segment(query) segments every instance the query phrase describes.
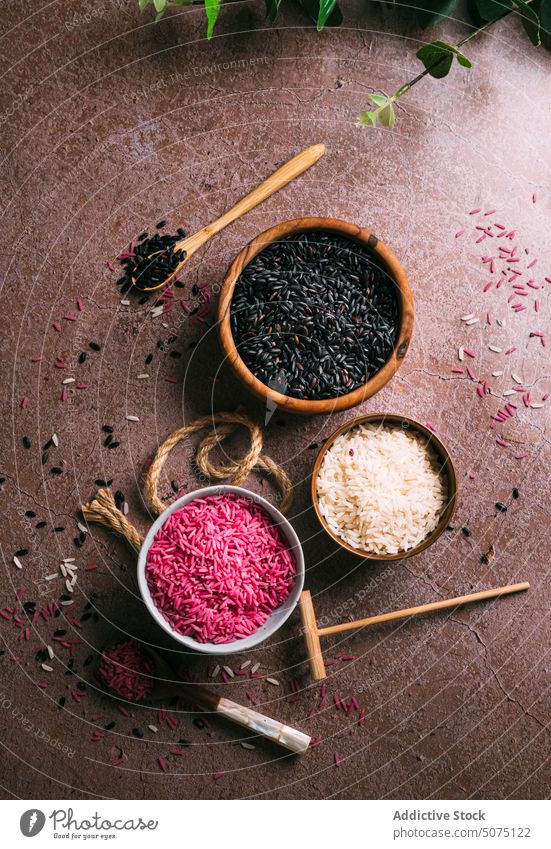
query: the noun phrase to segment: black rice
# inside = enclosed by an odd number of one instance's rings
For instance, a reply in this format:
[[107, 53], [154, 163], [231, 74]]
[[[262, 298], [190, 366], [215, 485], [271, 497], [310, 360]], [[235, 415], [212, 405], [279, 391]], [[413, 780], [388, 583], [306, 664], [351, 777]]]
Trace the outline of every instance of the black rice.
[[231, 305], [231, 329], [240, 355], [247, 366], [261, 382], [288, 396], [312, 400], [333, 398], [349, 393], [371, 379], [387, 362], [396, 343], [399, 320], [399, 308], [395, 282], [371, 252], [348, 239], [320, 231], [292, 235], [265, 248], [245, 267], [236, 284]]
[[[164, 234], [156, 233], [150, 238], [147, 232], [142, 233], [133, 247], [131, 256], [124, 256], [119, 261], [124, 271], [123, 275], [116, 283], [122, 286], [120, 290], [123, 295], [132, 288], [143, 291], [154, 288], [160, 284], [174, 272], [179, 264], [185, 259], [186, 253], [180, 249], [175, 249], [176, 243], [185, 237], [185, 232], [180, 228], [176, 234]], [[162, 229], [166, 225], [166, 221], [160, 221], [157, 225], [157, 229]]]

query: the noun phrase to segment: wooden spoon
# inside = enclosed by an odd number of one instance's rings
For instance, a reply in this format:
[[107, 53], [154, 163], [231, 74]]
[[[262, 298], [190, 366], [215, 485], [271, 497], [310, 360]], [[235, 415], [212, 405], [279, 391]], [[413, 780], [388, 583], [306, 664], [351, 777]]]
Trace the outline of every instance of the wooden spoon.
[[319, 160], [325, 151], [325, 145], [317, 144], [307, 148], [292, 158], [254, 189], [234, 205], [231, 209], [196, 233], [175, 243], [173, 248], [174, 252], [181, 250], [185, 251], [185, 257], [167, 277], [160, 283], [149, 288], [139, 287], [142, 292], [152, 292], [165, 287], [171, 282], [191, 256], [211, 238], [237, 219], [252, 209], [299, 176]]
[[[146, 701], [167, 701], [175, 696], [184, 697], [204, 710], [221, 716], [249, 730], [252, 734], [262, 736], [297, 754], [302, 754], [308, 750], [311, 738], [302, 732], [247, 707], [236, 703], [198, 685], [181, 682], [175, 678], [175, 673], [166, 661], [153, 648], [140, 644], [155, 663], [154, 686]], [[104, 691], [111, 695], [118, 695], [106, 687], [100, 677]]]

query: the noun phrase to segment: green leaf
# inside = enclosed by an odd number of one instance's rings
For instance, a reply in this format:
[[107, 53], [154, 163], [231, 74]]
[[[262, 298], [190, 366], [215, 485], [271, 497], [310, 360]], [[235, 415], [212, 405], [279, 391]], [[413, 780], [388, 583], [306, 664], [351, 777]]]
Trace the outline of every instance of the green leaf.
[[280, 7], [282, 0], [266, 0], [266, 8], [267, 14], [269, 18], [272, 23], [276, 21], [278, 17]]
[[[317, 22], [319, 14], [320, 6], [319, 0], [299, 0], [300, 4], [302, 7], [313, 21]], [[333, 9], [325, 23], [325, 27], [337, 27], [341, 25], [343, 20], [343, 16], [337, 1]]]
[[319, 10], [317, 20], [317, 27], [318, 33], [324, 28], [325, 24], [332, 12], [336, 4], [337, 0], [320, 0], [319, 5]]
[[151, 0], [139, 0], [139, 9], [142, 14], [149, 4], [150, 4]]
[[541, 43], [540, 18], [534, 8], [523, 0], [514, 0], [514, 5], [520, 9], [523, 26], [529, 37], [533, 45], [539, 47]]
[[449, 50], [445, 42], [436, 41], [425, 45], [417, 51], [416, 55], [430, 75], [438, 79], [445, 77], [449, 73], [453, 60], [453, 51]]
[[511, 0], [475, 0], [478, 11], [483, 20], [486, 21], [494, 20], [504, 15], [508, 10], [512, 9], [512, 4]]
[[[540, 21], [543, 32], [549, 36], [551, 33], [551, 0], [541, 0], [539, 10]], [[549, 37], [545, 41], [545, 45], [548, 49], [550, 46]]]
[[389, 102], [386, 106], [379, 111], [379, 120], [381, 125], [387, 127], [392, 128], [395, 123], [395, 112], [392, 103]]
[[379, 95], [375, 94], [369, 94], [370, 99], [378, 106], [383, 106], [386, 104], [387, 100], [386, 96]]
[[438, 40], [425, 45], [417, 51], [416, 55], [430, 75], [437, 79], [441, 79], [447, 75], [451, 68], [454, 56], [462, 66], [468, 68], [472, 67], [472, 63], [456, 46], [444, 41]]
[[162, 14], [165, 10], [168, 4], [168, 0], [153, 0], [153, 2], [156, 12]]
[[211, 39], [219, 13], [220, 7], [220, 0], [205, 0], [205, 7], [208, 23], [207, 34], [207, 38]]
[[458, 0], [422, 0], [422, 4], [423, 8], [419, 8], [417, 12], [417, 16], [420, 26], [424, 29], [438, 24], [446, 18], [449, 17], [456, 8], [458, 4]]
[[362, 111], [359, 116], [358, 123], [361, 126], [371, 126], [376, 127], [377, 123], [377, 113], [374, 111]]

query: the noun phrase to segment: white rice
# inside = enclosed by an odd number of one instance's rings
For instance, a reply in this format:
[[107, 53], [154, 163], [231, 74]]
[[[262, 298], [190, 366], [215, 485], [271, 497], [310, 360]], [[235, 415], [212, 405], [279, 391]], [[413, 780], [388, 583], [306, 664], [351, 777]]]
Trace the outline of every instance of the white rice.
[[445, 505], [447, 494], [446, 481], [440, 470], [435, 454], [419, 435], [395, 427], [361, 424], [338, 437], [325, 454], [317, 477], [317, 489], [320, 511], [332, 531], [352, 547], [374, 554], [394, 554], [405, 552], [419, 544], [437, 525]]

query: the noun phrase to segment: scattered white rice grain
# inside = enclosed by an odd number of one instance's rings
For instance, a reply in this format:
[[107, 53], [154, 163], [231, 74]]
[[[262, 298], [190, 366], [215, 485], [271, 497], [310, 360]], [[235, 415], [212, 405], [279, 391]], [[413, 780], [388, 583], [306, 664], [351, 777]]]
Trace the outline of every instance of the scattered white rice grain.
[[71, 384], [75, 382], [75, 378], [72, 378], [71, 377], [64, 379], [62, 382], [63, 385], [66, 385]]
[[253, 744], [245, 742], [241, 742], [241, 747], [248, 750], [253, 750], [256, 748]]
[[479, 318], [472, 318], [464, 323], [468, 326], [469, 326], [473, 325], [479, 322]]
[[45, 663], [41, 663], [41, 668], [45, 671], [49, 672], [53, 672], [53, 667], [52, 667]]
[[502, 370], [499, 370], [492, 372], [492, 376], [494, 377], [498, 377], [503, 375], [503, 371]]
[[77, 522], [77, 528], [83, 533], [87, 534], [89, 531], [89, 529], [81, 523], [79, 522]]
[[235, 677], [235, 674], [231, 668], [231, 667], [225, 665], [222, 667], [228, 676], [232, 678]]
[[65, 582], [65, 584], [66, 588], [69, 593], [73, 593], [74, 589], [73, 584], [67, 579]]
[[532, 409], [536, 409], [543, 408], [545, 404], [537, 402], [535, 403], [533, 403], [530, 405]]
[[134, 422], [138, 422], [140, 421], [138, 417], [134, 415], [128, 415], [125, 417], [127, 421]]
[[474, 318], [474, 313], [470, 313], [461, 317], [461, 321], [463, 321], [465, 322], [470, 320]]
[[464, 350], [462, 346], [458, 349], [458, 357], [459, 361], [464, 361]]
[[55, 656], [53, 649], [51, 646], [52, 645], [47, 645], [47, 650], [50, 660], [53, 660]]
[[125, 501], [123, 504], [123, 513], [124, 515], [128, 515], [129, 510], [129, 506], [127, 502]]
[[269, 677], [267, 677], [266, 680], [269, 683], [275, 686], [279, 686], [279, 684], [280, 682], [276, 679]]
[[507, 396], [516, 395], [515, 390], [511, 389], [507, 390], [506, 389], [503, 393], [502, 392], [503, 396]]
[[55, 579], [58, 577], [58, 573], [53, 573], [45, 577], [46, 582], [47, 581], [50, 581]]
[[69, 558], [63, 558], [63, 562], [66, 564], [75, 562], [75, 558], [73, 557]]
[[246, 669], [247, 667], [251, 665], [252, 661], [251, 660], [247, 660], [243, 662], [240, 667], [241, 670]]
[[361, 424], [340, 435], [331, 446], [323, 458], [316, 481], [319, 509], [330, 529], [341, 539], [354, 548], [377, 554], [397, 554], [415, 548], [436, 528], [446, 503], [447, 487], [435, 453], [425, 439], [415, 433], [391, 426]]
[[251, 669], [251, 674], [255, 674], [260, 667], [260, 663], [256, 663]]
[[60, 570], [63, 577], [66, 578], [67, 576], [67, 572], [66, 568], [64, 564], [60, 564]]
[[62, 607], [63, 606], [70, 606], [74, 604], [74, 600], [65, 600], [61, 602]]
[[147, 726], [149, 730], [150, 730], [154, 733], [157, 733], [158, 731], [158, 727], [152, 724], [151, 724]]
[[14, 556], [13, 558], [13, 562], [16, 567], [21, 570], [23, 569], [23, 566], [21, 562], [17, 556]]
[[52, 441], [55, 447], [58, 447], [59, 443], [59, 439], [56, 433], [54, 433], [51, 438]]
[[145, 373], [142, 373], [137, 375], [137, 379], [145, 379], [149, 378], [149, 374]]
[[216, 665], [212, 672], [211, 677], [214, 678], [218, 676], [220, 672], [220, 666], [218, 665]]
[[489, 351], [490, 350], [497, 353], [501, 353], [503, 349], [497, 345], [491, 344], [489, 346], [488, 344]]
[[130, 306], [130, 301], [127, 299], [122, 299], [120, 302], [120, 304], [126, 306]]
[[157, 307], [151, 310], [151, 315], [153, 318], [158, 317], [162, 315], [164, 311], [164, 305], [159, 306], [161, 307]]
[[517, 384], [522, 385], [523, 381], [517, 374], [513, 373], [511, 373], [511, 377]]

